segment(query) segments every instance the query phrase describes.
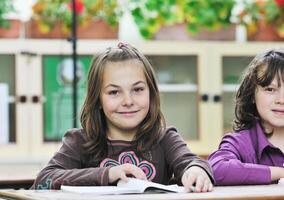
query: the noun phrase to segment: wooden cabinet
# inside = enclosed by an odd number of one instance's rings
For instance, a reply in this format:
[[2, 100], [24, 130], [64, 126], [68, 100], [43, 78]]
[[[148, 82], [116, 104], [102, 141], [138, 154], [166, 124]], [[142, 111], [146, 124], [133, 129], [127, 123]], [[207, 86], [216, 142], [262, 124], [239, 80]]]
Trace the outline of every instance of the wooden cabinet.
[[[198, 155], [206, 156], [216, 149], [224, 133], [230, 130], [233, 117], [233, 96], [238, 84], [240, 75], [252, 58], [257, 54], [271, 47], [284, 47], [284, 43], [246, 43], [240, 44], [232, 42], [156, 41], [149, 41], [133, 44], [148, 57], [154, 67], [158, 79], [161, 96], [162, 109], [168, 124], [176, 126], [181, 135], [188, 143], [189, 148]], [[9, 114], [9, 141], [0, 144], [0, 163], [18, 162], [23, 163], [30, 163], [41, 165], [47, 161], [61, 145], [61, 138], [64, 133], [73, 124], [68, 125], [68, 120], [62, 129], [58, 128], [58, 120], [62, 120], [71, 119], [72, 101], [67, 82], [62, 82], [57, 72], [65, 61], [69, 64], [72, 47], [68, 41], [58, 40], [25, 40], [21, 41], [9, 40], [0, 40], [0, 84], [9, 86], [8, 108]], [[79, 104], [81, 104], [84, 97], [84, 82], [92, 56], [109, 46], [117, 46], [118, 40], [83, 40], [78, 42], [78, 52], [83, 71], [81, 79]], [[67, 115], [62, 115], [60, 104], [56, 100], [61, 100], [68, 111], [62, 111]], [[48, 87], [57, 82], [58, 86]], [[5, 121], [0, 120], [1, 128]], [[53, 127], [53, 132], [47, 133]], [[60, 94], [65, 96], [61, 98]]]

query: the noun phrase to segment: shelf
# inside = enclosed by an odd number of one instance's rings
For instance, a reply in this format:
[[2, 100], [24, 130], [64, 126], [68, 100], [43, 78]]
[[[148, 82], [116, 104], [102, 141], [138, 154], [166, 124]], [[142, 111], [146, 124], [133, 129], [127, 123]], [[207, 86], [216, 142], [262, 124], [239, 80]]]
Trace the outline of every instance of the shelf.
[[195, 84], [159, 84], [159, 88], [160, 92], [196, 92], [197, 90], [197, 85]]
[[239, 86], [239, 84], [224, 84], [223, 87], [223, 92], [236, 92], [238, 90]]

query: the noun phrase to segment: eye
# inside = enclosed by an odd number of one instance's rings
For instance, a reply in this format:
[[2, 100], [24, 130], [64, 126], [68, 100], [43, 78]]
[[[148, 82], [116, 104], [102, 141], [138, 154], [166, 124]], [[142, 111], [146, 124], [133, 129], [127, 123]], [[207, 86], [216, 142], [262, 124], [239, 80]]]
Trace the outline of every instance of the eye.
[[108, 95], [114, 96], [118, 95], [119, 91], [117, 90], [112, 90], [108, 92]]
[[135, 87], [134, 90], [134, 92], [138, 93], [144, 91], [144, 87]]
[[267, 87], [263, 89], [266, 91], [269, 92], [274, 92], [276, 90], [272, 87]]

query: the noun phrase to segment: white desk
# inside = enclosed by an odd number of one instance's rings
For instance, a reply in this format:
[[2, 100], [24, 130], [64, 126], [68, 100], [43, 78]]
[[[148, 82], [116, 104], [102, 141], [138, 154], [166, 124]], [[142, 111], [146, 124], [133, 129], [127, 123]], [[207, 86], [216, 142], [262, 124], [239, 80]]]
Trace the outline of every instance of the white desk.
[[275, 200], [278, 199], [284, 199], [284, 186], [274, 184], [274, 185], [248, 186], [235, 186], [215, 187], [213, 192], [203, 193], [195, 193], [179, 194], [175, 193], [155, 194], [142, 194], [120, 195], [105, 195], [97, 196], [90, 194], [78, 194], [65, 192], [58, 190], [37, 190], [39, 191], [31, 190], [0, 190], [0, 197], [9, 197], [13, 199], [46, 200], [69, 200], [73, 199], [84, 200], [145, 200], [190, 200], [194, 199], [199, 200], [217, 200], [232, 199], [236, 200], [243, 199], [247, 199], [251, 200], [260, 199], [264, 200], [271, 199]]

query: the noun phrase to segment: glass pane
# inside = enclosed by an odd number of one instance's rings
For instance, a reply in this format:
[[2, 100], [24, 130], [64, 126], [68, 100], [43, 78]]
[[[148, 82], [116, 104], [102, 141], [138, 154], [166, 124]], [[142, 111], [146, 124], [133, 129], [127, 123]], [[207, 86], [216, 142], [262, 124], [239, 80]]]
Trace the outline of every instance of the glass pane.
[[237, 88], [236, 84], [239, 84], [240, 79], [243, 72], [249, 64], [253, 58], [253, 56], [229, 56], [227, 57], [223, 57], [223, 82], [224, 86], [232, 84], [235, 84], [231, 86], [233, 87], [227, 87], [227, 88], [223, 93], [223, 118], [224, 120], [223, 125], [224, 131], [225, 133], [231, 131], [232, 131], [232, 127], [234, 116], [234, 98]]
[[9, 96], [11, 97], [15, 97], [15, 59], [14, 55], [0, 55], [0, 93], [1, 98], [0, 103], [0, 125], [1, 123], [0, 132], [0, 143], [2, 143], [15, 142], [16, 140], [15, 136], [16, 136], [15, 130], [16, 130], [15, 104], [14, 102], [9, 102]]
[[162, 110], [165, 116], [168, 125], [172, 125], [176, 127], [181, 134], [185, 140], [194, 140], [198, 139], [198, 128], [197, 103], [196, 90], [186, 89], [188, 87], [183, 87], [183, 85], [190, 85], [197, 86], [197, 56], [193, 55], [154, 55], [148, 56], [156, 72], [159, 84], [170, 84], [172, 85], [171, 89], [167, 90], [168, 89], [162, 90], [161, 94]]
[[[44, 104], [44, 139], [47, 141], [61, 140], [65, 132], [69, 129], [73, 127], [73, 106], [72, 101], [73, 95], [72, 91], [73, 71], [73, 63], [72, 58], [63, 56], [43, 56], [43, 89], [46, 100]], [[78, 126], [79, 124], [79, 116], [80, 112], [79, 112], [85, 96], [86, 82], [89, 65], [91, 61], [92, 57], [90, 56], [81, 56], [78, 60], [78, 84], [77, 88], [78, 88], [77, 94], [78, 98], [78, 106], [77, 110], [78, 116]]]
[[223, 109], [224, 127], [224, 133], [232, 131], [232, 125], [234, 117], [234, 97], [235, 93], [227, 92], [223, 94]]
[[253, 58], [254, 57], [242, 56], [237, 56], [233, 57], [223, 57], [223, 83], [228, 84], [237, 84], [239, 81], [240, 76]]
[[197, 67], [197, 56], [174, 56], [164, 55], [162, 56], [147, 56], [152, 64], [156, 71], [158, 80], [160, 84], [179, 84], [192, 83], [196, 84], [197, 82], [197, 71], [196, 73]]
[[197, 125], [197, 121], [198, 117], [197, 114], [198, 112], [196, 100], [196, 93], [178, 93], [174, 92], [176, 93], [161, 93], [161, 103], [162, 111], [166, 119], [167, 125], [172, 125], [176, 127], [185, 140], [194, 140], [198, 139]]

